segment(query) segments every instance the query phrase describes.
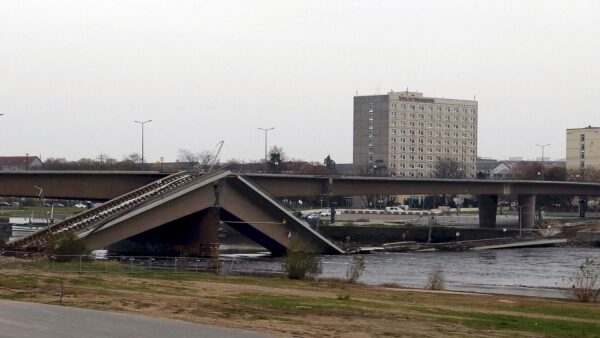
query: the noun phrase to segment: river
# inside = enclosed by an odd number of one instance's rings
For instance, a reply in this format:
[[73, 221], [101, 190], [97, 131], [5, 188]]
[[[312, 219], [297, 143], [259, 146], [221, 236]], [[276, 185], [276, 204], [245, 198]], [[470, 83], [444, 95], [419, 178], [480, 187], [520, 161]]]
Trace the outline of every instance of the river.
[[[440, 266], [446, 281], [445, 286], [447, 290], [520, 295], [551, 297], [565, 297], [564, 291], [557, 289], [567, 285], [567, 280], [588, 257], [600, 263], [600, 248], [529, 248], [525, 249], [453, 252], [401, 253], [379, 253], [363, 255], [367, 267], [359, 281], [368, 284], [377, 285], [393, 283], [403, 287], [421, 288], [425, 286], [428, 275], [436, 266]], [[233, 264], [226, 262], [224, 268], [236, 271], [281, 271], [281, 258], [264, 257], [253, 259], [236, 258]], [[344, 278], [348, 265], [352, 262], [353, 256], [339, 255], [341, 256], [323, 256], [323, 277], [331, 277]]]

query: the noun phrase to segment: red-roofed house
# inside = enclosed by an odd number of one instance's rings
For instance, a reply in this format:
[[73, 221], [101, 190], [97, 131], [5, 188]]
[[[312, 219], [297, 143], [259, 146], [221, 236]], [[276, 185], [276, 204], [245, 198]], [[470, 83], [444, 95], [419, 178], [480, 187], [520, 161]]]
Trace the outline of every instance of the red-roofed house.
[[7, 171], [25, 170], [32, 169], [37, 169], [43, 166], [42, 161], [36, 156], [0, 156], [0, 170]]

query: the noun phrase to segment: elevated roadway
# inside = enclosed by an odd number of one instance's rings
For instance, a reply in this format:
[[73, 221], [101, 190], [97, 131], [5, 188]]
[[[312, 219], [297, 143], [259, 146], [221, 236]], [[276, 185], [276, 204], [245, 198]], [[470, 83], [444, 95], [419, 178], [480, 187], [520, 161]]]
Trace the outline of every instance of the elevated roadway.
[[[535, 195], [600, 196], [600, 184], [584, 182], [526, 181], [504, 180], [442, 179], [424, 179], [377, 177], [317, 176], [309, 175], [241, 174], [230, 174], [226, 180], [237, 180], [241, 177], [250, 184], [258, 187], [273, 198], [296, 197], [323, 197], [373, 195], [423, 195], [446, 194], [466, 194], [479, 196], [479, 218], [481, 227], [495, 227], [498, 196], [505, 195], [516, 197], [519, 205], [520, 224], [526, 227], [533, 226], [535, 211]], [[23, 197], [36, 197], [39, 191], [33, 186], [43, 187], [46, 198], [108, 200], [149, 183], [168, 176], [160, 172], [48, 171], [0, 172], [0, 196]], [[582, 215], [585, 211], [585, 206], [581, 204]]]
[[[444, 179], [423, 178], [419, 179], [379, 177], [327, 176], [264, 174], [242, 174], [275, 197], [348, 196], [379, 194], [401, 195], [440, 194], [505, 195], [557, 195], [580, 196], [600, 196], [600, 183], [580, 182], [530, 181], [502, 180]], [[8, 171], [0, 173], [0, 196], [11, 197], [37, 197], [39, 191], [34, 186], [44, 187], [44, 195], [49, 198], [74, 199], [108, 200], [167, 176], [171, 174], [149, 171], [140, 172], [132, 171]]]

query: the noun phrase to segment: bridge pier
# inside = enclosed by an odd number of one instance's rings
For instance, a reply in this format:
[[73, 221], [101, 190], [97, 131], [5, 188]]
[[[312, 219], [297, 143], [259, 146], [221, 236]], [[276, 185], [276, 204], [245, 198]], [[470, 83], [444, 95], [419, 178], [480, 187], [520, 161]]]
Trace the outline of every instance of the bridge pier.
[[220, 219], [221, 207], [211, 207], [199, 214], [198, 225], [198, 231], [196, 239], [197, 247], [197, 255], [200, 257], [208, 257], [215, 258], [219, 256], [219, 239], [218, 235], [220, 223]]
[[479, 195], [478, 202], [479, 200], [479, 226], [483, 228], [494, 228], [496, 225], [496, 220], [498, 200], [498, 195]]
[[584, 198], [583, 198], [579, 200], [578, 205], [579, 206], [578, 213], [579, 217], [584, 218], [586, 217], [587, 205], [587, 200]]
[[519, 226], [523, 228], [533, 228], [535, 221], [535, 201], [536, 195], [518, 195], [517, 197], [519, 217]]

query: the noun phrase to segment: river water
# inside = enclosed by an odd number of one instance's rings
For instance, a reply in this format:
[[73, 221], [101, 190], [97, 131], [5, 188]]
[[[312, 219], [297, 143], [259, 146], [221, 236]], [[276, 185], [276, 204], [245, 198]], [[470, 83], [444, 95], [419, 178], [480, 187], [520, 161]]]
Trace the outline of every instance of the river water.
[[[588, 257], [600, 263], [600, 248], [529, 248], [502, 250], [453, 252], [401, 253], [379, 253], [364, 255], [366, 268], [359, 281], [368, 284], [379, 285], [387, 283], [395, 283], [402, 287], [421, 288], [425, 286], [429, 273], [438, 265], [443, 272], [446, 282], [444, 287], [448, 290], [550, 297], [565, 297], [564, 291], [557, 289], [567, 286], [567, 280]], [[236, 257], [234, 262], [225, 263], [224, 268], [236, 271], [281, 271], [281, 258], [245, 258]], [[323, 277], [331, 277], [344, 278], [347, 269], [354, 256], [323, 256]]]

